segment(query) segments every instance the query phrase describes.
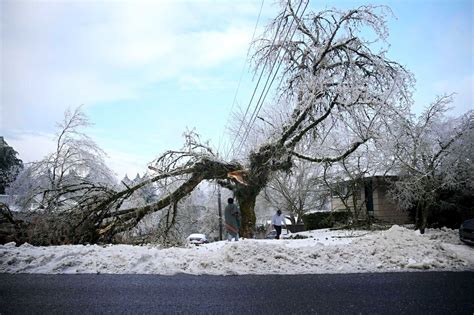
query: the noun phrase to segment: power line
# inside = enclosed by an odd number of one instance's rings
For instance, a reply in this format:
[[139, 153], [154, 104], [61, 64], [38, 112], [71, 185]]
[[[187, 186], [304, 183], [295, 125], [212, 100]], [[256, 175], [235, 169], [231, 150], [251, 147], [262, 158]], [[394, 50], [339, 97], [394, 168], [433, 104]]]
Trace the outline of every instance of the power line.
[[[250, 119], [246, 129], [245, 128], [245, 133], [238, 147], [238, 153], [239, 153], [243, 144], [247, 139], [249, 135], [252, 126], [255, 122], [258, 115], [270, 90], [273, 83], [278, 73], [285, 56], [286, 52], [283, 53], [279, 62], [277, 69], [272, 76], [272, 73], [277, 61], [280, 56], [281, 50], [280, 50], [273, 64], [266, 82], [261, 94]], [[286, 41], [291, 30], [291, 28], [295, 20], [293, 19], [290, 25], [287, 33], [285, 37], [284, 41]], [[302, 18], [307, 8], [309, 2], [308, 0], [301, 14], [300, 18]], [[300, 8], [304, 0], [302, 0], [299, 5], [296, 11], [295, 15], [297, 15]], [[296, 32], [296, 28], [295, 28], [290, 38], [290, 42]], [[283, 76], [279, 84], [280, 85], [283, 79]], [[271, 77], [272, 77], [269, 85], [268, 84]]]
[[[264, 96], [262, 91], [262, 93], [260, 97], [259, 102], [257, 102], [257, 106], [253, 114], [253, 119], [251, 119], [248, 129], [248, 134], [250, 131], [250, 126], [253, 125], [262, 107], [274, 81], [276, 77], [283, 62], [286, 52], [285, 52], [280, 60], [277, 68], [275, 72], [268, 88], [265, 93], [265, 95]], [[283, 76], [282, 76], [279, 83], [277, 87], [277, 89], [279, 88], [284, 78]], [[309, 3], [309, 1], [308, 1], [301, 15], [302, 17]], [[292, 36], [290, 38], [290, 42], [293, 37], [296, 31], [296, 28], [293, 32]], [[285, 40], [286, 42], [287, 37], [289, 33], [287, 33]], [[299, 8], [298, 6], [297, 11], [298, 13]], [[266, 81], [268, 82], [269, 77]]]
[[[250, 50], [250, 44], [247, 52], [246, 57], [242, 65], [242, 68], [239, 80], [234, 96], [232, 104], [227, 121], [228, 122], [231, 114], [235, 105], [236, 100], [243, 76], [244, 70], [249, 56]], [[221, 194], [220, 187], [221, 186], [217, 185], [218, 193], [218, 203], [219, 225], [219, 239], [222, 240], [223, 233], [223, 229], [221, 201]], [[264, 0], [262, 0], [257, 20], [255, 24], [251, 42], [251, 44], [254, 40], [256, 32], [261, 15], [262, 9], [264, 4]], [[217, 151], [218, 152], [220, 151], [222, 138], [222, 133], [219, 138], [219, 143]], [[228, 152], [225, 157], [227, 158]]]
[[[233, 110], [241, 84], [241, 83], [243, 76], [246, 63], [247, 65], [248, 58], [250, 51], [250, 45], [247, 51], [246, 57], [243, 63], [239, 80], [234, 96], [230, 111], [229, 110], [229, 115], [227, 119], [227, 123], [230, 119], [230, 116]], [[256, 23], [255, 24], [253, 34], [250, 43], [252, 43], [255, 37], [256, 32], [261, 15], [264, 3], [265, 0], [262, 0], [259, 11]], [[219, 138], [219, 144], [217, 152], [219, 152], [221, 147], [222, 133]]]
[[[238, 134], [240, 133], [241, 129], [245, 122], [245, 118], [246, 118], [256, 92], [260, 83], [260, 81], [265, 71], [265, 69], [268, 63], [268, 59], [266, 59], [263, 67], [255, 87], [248, 105], [241, 123], [240, 124], [237, 133]], [[275, 35], [272, 41], [272, 45], [274, 45], [276, 39], [279, 33], [280, 28], [282, 23], [282, 20], [280, 20], [277, 27], [277, 32], [276, 30]], [[235, 144], [236, 138], [237, 137], [235, 137], [231, 145], [231, 147], [228, 153], [230, 153], [231, 150], [232, 152]], [[284, 13], [285, 14], [286, 12], [286, 7]]]
[[[265, 100], [278, 73], [280, 67], [284, 59], [285, 51], [280, 60], [276, 71], [273, 76], [269, 86], [268, 83], [271, 76], [275, 65], [280, 55], [281, 51], [280, 50], [275, 61], [272, 66], [272, 68], [267, 79], [259, 99], [250, 119], [246, 129], [245, 128], [245, 133], [238, 147], [238, 152], [240, 152], [243, 144], [247, 139], [250, 133], [252, 125], [254, 124], [257, 116], [263, 105]], [[284, 41], [286, 41], [291, 30], [291, 27], [294, 21], [294, 18], [291, 22], [286, 35]], [[302, 13], [301, 12], [301, 17], [302, 17], [310, 1], [308, 1]], [[295, 15], [297, 15], [303, 1], [303, 0], [299, 4]], [[297, 30], [295, 29], [290, 39], [291, 40]], [[268, 84], [268, 88], [265, 92], [265, 90]], [[282, 76], [279, 86], [283, 78]]]

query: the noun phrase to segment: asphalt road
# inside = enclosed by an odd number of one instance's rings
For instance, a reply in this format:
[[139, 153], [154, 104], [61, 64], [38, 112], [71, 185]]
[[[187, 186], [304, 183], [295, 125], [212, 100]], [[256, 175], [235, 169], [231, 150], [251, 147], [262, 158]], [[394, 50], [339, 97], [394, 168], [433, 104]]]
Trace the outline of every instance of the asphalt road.
[[0, 274], [0, 314], [17, 314], [34, 313], [47, 314], [68, 313], [89, 314], [93, 313], [132, 314], [176, 314], [338, 314], [474, 314], [474, 272], [413, 272], [411, 273], [337, 274], [280, 276], [276, 275], [258, 276], [198, 276], [184, 275], [168, 276], [146, 275], [97, 275], [93, 274], [69, 275]]

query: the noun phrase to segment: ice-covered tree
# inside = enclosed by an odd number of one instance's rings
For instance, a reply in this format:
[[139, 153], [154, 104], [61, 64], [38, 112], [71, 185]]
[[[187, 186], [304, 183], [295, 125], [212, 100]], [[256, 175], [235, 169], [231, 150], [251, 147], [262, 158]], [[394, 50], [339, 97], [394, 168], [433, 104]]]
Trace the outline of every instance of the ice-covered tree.
[[[151, 184], [143, 186], [135, 192], [121, 204], [121, 209], [131, 208], [140, 205], [153, 203], [154, 201], [158, 200], [160, 194], [162, 194], [160, 188], [155, 184]], [[149, 179], [149, 174], [145, 173], [142, 177], [138, 173], [133, 180], [129, 179], [127, 175], [121, 180], [120, 189], [126, 189], [135, 186]]]
[[400, 168], [400, 179], [396, 184], [393, 191], [393, 195], [402, 207], [406, 209], [415, 208], [416, 216], [416, 226], [423, 234], [426, 227], [430, 211], [439, 201], [439, 193], [446, 189], [459, 189], [464, 187], [472, 190], [473, 186], [474, 170], [472, 161], [474, 142], [472, 121], [473, 111], [469, 112], [457, 118], [450, 118], [446, 115], [449, 109], [449, 105], [453, 100], [453, 95], [445, 95], [437, 98], [418, 118], [406, 119], [400, 126], [391, 130], [395, 144], [393, 153]]
[[[252, 46], [256, 71], [271, 77], [276, 73], [276, 82], [281, 82], [275, 97], [268, 102], [288, 108], [285, 112], [266, 134], [258, 146], [249, 149], [246, 155], [227, 161], [215, 152], [193, 132], [185, 133], [186, 141], [182, 150], [167, 151], [150, 164], [150, 168], [154, 173], [145, 181], [116, 193], [110, 194], [104, 193], [99, 201], [93, 200], [82, 208], [87, 209], [89, 221], [94, 227], [89, 236], [90, 241], [109, 240], [117, 234], [134, 228], [143, 218], [151, 213], [166, 210], [177, 211], [181, 199], [188, 195], [203, 181], [215, 181], [232, 191], [238, 202], [242, 213], [241, 235], [251, 238], [255, 225], [255, 204], [257, 197], [277, 173], [290, 171], [297, 159], [317, 163], [336, 162], [348, 156], [373, 137], [373, 132], [386, 122], [386, 118], [405, 111], [410, 103], [410, 93], [413, 82], [411, 74], [398, 63], [387, 58], [385, 50], [388, 33], [386, 19], [391, 10], [384, 7], [364, 6], [349, 11], [329, 10], [314, 13], [306, 12], [307, 2], [282, 1], [281, 11], [258, 40]], [[159, 183], [165, 193], [154, 203], [114, 211], [132, 194], [141, 188], [152, 183]], [[328, 143], [332, 133], [344, 127], [347, 131], [343, 138], [333, 143]], [[298, 145], [312, 138], [313, 150], [300, 151]], [[62, 158], [52, 156], [51, 165], [61, 165]], [[54, 171], [54, 175], [48, 175], [45, 179], [58, 178], [60, 173]], [[239, 143], [245, 143], [245, 133], [241, 133], [243, 137]]]
[[66, 111], [63, 121], [58, 124], [58, 132], [55, 139], [55, 151], [40, 161], [29, 163], [10, 186], [9, 191], [14, 197], [15, 205], [33, 217], [22, 225], [28, 230], [20, 234], [24, 237], [30, 237], [27, 241], [39, 244], [51, 244], [87, 241], [94, 228], [95, 218], [100, 212], [90, 212], [90, 206], [104, 200], [116, 193], [115, 189], [116, 181], [113, 173], [104, 162], [104, 152], [83, 132], [83, 128], [89, 125], [89, 121], [79, 107], [73, 111]]
[[270, 207], [275, 210], [281, 210], [290, 221], [294, 224], [303, 224], [302, 218], [305, 213], [318, 210], [326, 209], [329, 203], [329, 190], [325, 187], [323, 179], [323, 166], [306, 161], [295, 160], [291, 172], [279, 172], [274, 175], [264, 190], [264, 197]]
[[[372, 131], [385, 122], [384, 118], [405, 111], [410, 102], [410, 93], [412, 85], [412, 76], [399, 64], [387, 58], [383, 49], [387, 37], [386, 14], [391, 12], [386, 8], [367, 6], [348, 11], [328, 10], [316, 13], [302, 14], [305, 4], [294, 5], [292, 1], [283, 2], [282, 10], [267, 29], [263, 37], [254, 43], [254, 59], [257, 71], [267, 64], [281, 64], [279, 75], [282, 85], [274, 102], [283, 102], [289, 109], [283, 124], [274, 126], [265, 142], [252, 150], [246, 158], [228, 162], [222, 160], [208, 147], [189, 135], [186, 147], [181, 151], [170, 151], [160, 156], [152, 166], [158, 173], [152, 181], [178, 179], [180, 186], [163, 199], [152, 205], [126, 210], [105, 226], [107, 232], [113, 233], [127, 229], [148, 213], [162, 209], [176, 202], [191, 191], [203, 180], [218, 180], [221, 185], [233, 191], [239, 203], [242, 213], [242, 224], [241, 233], [245, 236], [252, 236], [255, 223], [254, 207], [257, 195], [266, 187], [274, 173], [292, 169], [294, 159], [301, 159], [317, 163], [337, 161], [347, 156], [372, 137]], [[322, 147], [310, 155], [297, 151], [297, 145], [308, 136], [316, 140], [315, 147]], [[349, 132], [335, 144], [325, 145], [332, 131], [344, 126]]]
[[124, 231], [122, 240], [130, 242], [138, 241], [141, 242], [157, 242], [168, 245], [181, 245], [185, 243], [187, 237], [192, 233], [204, 233], [210, 240], [219, 238], [219, 219], [217, 207], [217, 197], [209, 187], [204, 187], [200, 185], [174, 207], [170, 207], [163, 211], [151, 213], [144, 217], [136, 227], [125, 233]]
[[55, 151], [39, 161], [28, 164], [26, 168], [12, 185], [11, 190], [18, 196], [17, 203], [23, 208], [31, 208], [34, 204], [38, 204], [38, 208], [48, 212], [56, 212], [62, 209], [67, 209], [72, 205], [86, 201], [94, 195], [99, 195], [109, 190], [115, 183], [113, 172], [107, 167], [104, 161], [104, 152], [81, 130], [90, 124], [80, 107], [72, 111], [66, 110], [63, 121], [58, 124], [58, 131], [55, 141]]

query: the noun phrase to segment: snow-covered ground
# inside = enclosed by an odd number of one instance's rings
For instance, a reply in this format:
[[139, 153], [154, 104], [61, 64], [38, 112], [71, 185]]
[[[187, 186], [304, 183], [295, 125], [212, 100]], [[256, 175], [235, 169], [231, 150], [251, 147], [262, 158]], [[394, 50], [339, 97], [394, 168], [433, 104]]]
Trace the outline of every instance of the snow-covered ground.
[[137, 246], [123, 245], [87, 245], [36, 247], [26, 244], [16, 247], [13, 242], [0, 246], [0, 272], [15, 273], [111, 273], [127, 274], [131, 273], [171, 275], [176, 273], [225, 275], [260, 274], [342, 273], [412, 271], [423, 269], [434, 270], [474, 270], [474, 248], [463, 244], [459, 240], [457, 230], [444, 229], [427, 231], [424, 235], [409, 229], [395, 225], [385, 231], [337, 231], [321, 230], [298, 233], [310, 237], [306, 239], [268, 240], [245, 239], [238, 242], [223, 241], [197, 246], [191, 245], [180, 248], [164, 248], [154, 245]]

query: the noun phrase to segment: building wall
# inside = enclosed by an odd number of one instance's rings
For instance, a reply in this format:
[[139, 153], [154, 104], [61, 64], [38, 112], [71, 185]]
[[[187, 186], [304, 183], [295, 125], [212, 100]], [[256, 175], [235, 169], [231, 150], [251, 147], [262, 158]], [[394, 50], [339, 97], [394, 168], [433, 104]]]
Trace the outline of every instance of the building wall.
[[[363, 219], [367, 217], [367, 210], [365, 204], [365, 194], [364, 189], [360, 189], [357, 194], [357, 197], [356, 206], [359, 211], [359, 216], [358, 214], [359, 219]], [[345, 211], [347, 210], [346, 206], [342, 200], [337, 196], [333, 196], [331, 199], [331, 210], [334, 211]], [[350, 195], [347, 200], [346, 202], [351, 212], [354, 212], [354, 204], [352, 195]]]
[[[380, 177], [373, 177], [373, 198], [374, 218], [383, 222], [399, 224], [403, 224], [411, 222], [407, 212], [400, 209], [396, 204], [388, 195], [388, 187], [386, 182]], [[367, 217], [367, 211], [365, 203], [365, 195], [364, 186], [357, 192], [358, 198], [358, 208], [362, 207], [359, 214], [359, 218], [363, 219]], [[332, 211], [343, 210], [347, 210], [341, 199], [336, 196], [332, 196]], [[349, 203], [350, 210], [353, 211], [352, 202], [350, 198]]]
[[408, 212], [401, 210], [392, 199], [388, 196], [388, 188], [387, 183], [383, 182], [382, 178], [374, 178], [375, 183], [376, 183], [373, 195], [374, 205], [374, 215], [376, 219], [386, 222], [399, 224], [403, 224], [410, 223]]

